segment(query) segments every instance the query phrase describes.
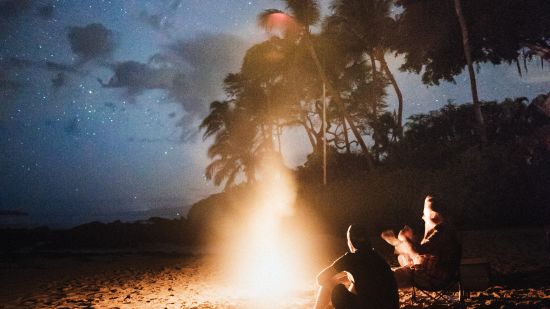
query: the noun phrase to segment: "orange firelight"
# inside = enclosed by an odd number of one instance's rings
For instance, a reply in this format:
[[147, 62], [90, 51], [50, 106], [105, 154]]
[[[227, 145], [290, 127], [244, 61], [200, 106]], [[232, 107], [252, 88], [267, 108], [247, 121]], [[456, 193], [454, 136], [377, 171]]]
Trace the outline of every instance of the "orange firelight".
[[230, 247], [229, 258], [229, 279], [232, 285], [242, 295], [248, 298], [261, 299], [277, 299], [295, 292], [305, 287], [310, 288], [315, 280], [305, 271], [307, 267], [306, 259], [308, 255], [305, 251], [306, 245], [303, 233], [293, 228], [287, 228], [284, 221], [295, 213], [293, 208], [296, 196], [295, 187], [291, 177], [281, 169], [276, 168], [277, 164], [263, 164], [261, 185], [251, 211], [245, 220]]

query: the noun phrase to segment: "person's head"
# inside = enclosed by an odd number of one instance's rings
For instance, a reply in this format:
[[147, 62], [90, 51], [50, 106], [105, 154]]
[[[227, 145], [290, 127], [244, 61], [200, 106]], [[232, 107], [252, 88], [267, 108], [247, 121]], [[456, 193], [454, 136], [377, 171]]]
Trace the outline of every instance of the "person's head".
[[433, 195], [427, 195], [424, 201], [423, 215], [422, 218], [425, 222], [429, 222], [434, 224], [438, 224], [443, 222], [445, 217], [445, 206], [441, 199], [437, 196]]
[[367, 231], [365, 227], [359, 224], [351, 224], [347, 230], [347, 241], [350, 252], [356, 252], [358, 249], [363, 251], [372, 249], [372, 246], [369, 240]]

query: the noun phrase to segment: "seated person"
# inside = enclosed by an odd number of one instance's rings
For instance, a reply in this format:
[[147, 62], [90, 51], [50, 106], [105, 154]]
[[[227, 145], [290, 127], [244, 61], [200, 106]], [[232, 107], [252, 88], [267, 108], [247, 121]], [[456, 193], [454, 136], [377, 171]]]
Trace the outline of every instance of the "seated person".
[[460, 264], [461, 252], [461, 247], [459, 243], [455, 232], [445, 220], [445, 212], [441, 201], [432, 196], [427, 196], [425, 199], [422, 219], [425, 221], [425, 231], [423, 239], [418, 244], [414, 239], [411, 229], [406, 226], [399, 234], [397, 238], [393, 237], [391, 232], [386, 232], [382, 233], [382, 237], [391, 244], [395, 246], [396, 253], [399, 253], [398, 260], [401, 267], [394, 269], [394, 274], [399, 288], [406, 288], [414, 286], [426, 289], [438, 289], [449, 283], [457, 273]]
[[371, 245], [364, 228], [358, 225], [350, 225], [347, 231], [347, 242], [349, 251], [337, 259], [329, 266], [320, 272], [316, 279], [320, 286], [317, 297], [315, 309], [325, 308], [330, 302], [334, 308], [378, 308], [382, 309], [399, 308], [399, 301], [395, 279], [389, 266], [383, 258], [375, 252]]

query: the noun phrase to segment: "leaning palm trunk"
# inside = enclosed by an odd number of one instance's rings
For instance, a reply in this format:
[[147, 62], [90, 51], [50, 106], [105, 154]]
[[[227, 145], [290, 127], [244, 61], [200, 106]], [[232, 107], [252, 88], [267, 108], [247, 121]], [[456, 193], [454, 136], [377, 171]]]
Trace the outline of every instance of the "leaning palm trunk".
[[323, 67], [322, 67], [315, 50], [309, 38], [309, 34], [306, 30], [305, 38], [307, 47], [309, 51], [317, 69], [322, 81], [327, 85], [328, 91], [332, 96], [332, 97], [341, 110], [343, 114], [344, 120], [348, 119], [347, 120], [353, 133], [355, 137], [366, 157], [368, 166], [371, 171], [374, 167], [374, 164], [370, 155], [369, 150], [366, 144], [362, 138], [357, 128], [351, 119], [342, 101], [338, 92], [334, 88], [326, 76]]
[[315, 133], [312, 126], [311, 128], [307, 125], [307, 121], [311, 122], [307, 116], [302, 117], [304, 118], [300, 123], [304, 128], [305, 130], [313, 150], [315, 150], [317, 146], [317, 143], [315, 137]]
[[[384, 55], [383, 49], [379, 48], [376, 48], [368, 55], [371, 60], [371, 65], [373, 72], [373, 81], [377, 82], [376, 81], [376, 75], [377, 71], [375, 63], [375, 57], [381, 64], [381, 68], [388, 77], [396, 93], [398, 100], [398, 107], [397, 120], [399, 132], [398, 133], [399, 138], [403, 138], [403, 128], [402, 124], [403, 112], [403, 105], [404, 105], [402, 93], [394, 76], [389, 68]], [[351, 30], [357, 38], [361, 40], [365, 46], [369, 46], [368, 42], [365, 39], [352, 25], [348, 25]]]
[[377, 60], [381, 63], [381, 67], [384, 72], [390, 80], [391, 83], [395, 91], [398, 101], [397, 123], [399, 132], [398, 133], [399, 138], [402, 139], [403, 135], [403, 127], [402, 123], [403, 113], [403, 96], [401, 91], [394, 76], [391, 71], [385, 59], [384, 52], [378, 48], [377, 53]]
[[463, 15], [461, 4], [461, 0], [454, 0], [455, 9], [459, 22], [462, 33], [463, 45], [464, 52], [467, 63], [470, 80], [471, 89], [473, 102], [473, 107], [475, 118], [477, 123], [477, 127], [478, 133], [480, 137], [481, 145], [485, 145], [487, 143], [487, 139], [486, 132], [483, 115], [481, 109], [480, 103], [478, 97], [476, 80], [475, 73], [473, 66], [469, 41], [469, 37], [467, 25], [465, 19]]
[[349, 139], [348, 135], [348, 131], [345, 117], [342, 116], [342, 120], [344, 137], [345, 144], [346, 150], [346, 151], [349, 155], [351, 152]]

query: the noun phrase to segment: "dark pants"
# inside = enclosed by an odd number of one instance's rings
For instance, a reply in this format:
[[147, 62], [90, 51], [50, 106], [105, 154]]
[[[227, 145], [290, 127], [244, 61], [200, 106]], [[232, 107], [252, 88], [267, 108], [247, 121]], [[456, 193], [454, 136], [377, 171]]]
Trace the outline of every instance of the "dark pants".
[[333, 288], [331, 296], [331, 300], [332, 304], [335, 309], [348, 309], [359, 308], [357, 301], [357, 296], [349, 291], [347, 289], [344, 285], [340, 284]]

